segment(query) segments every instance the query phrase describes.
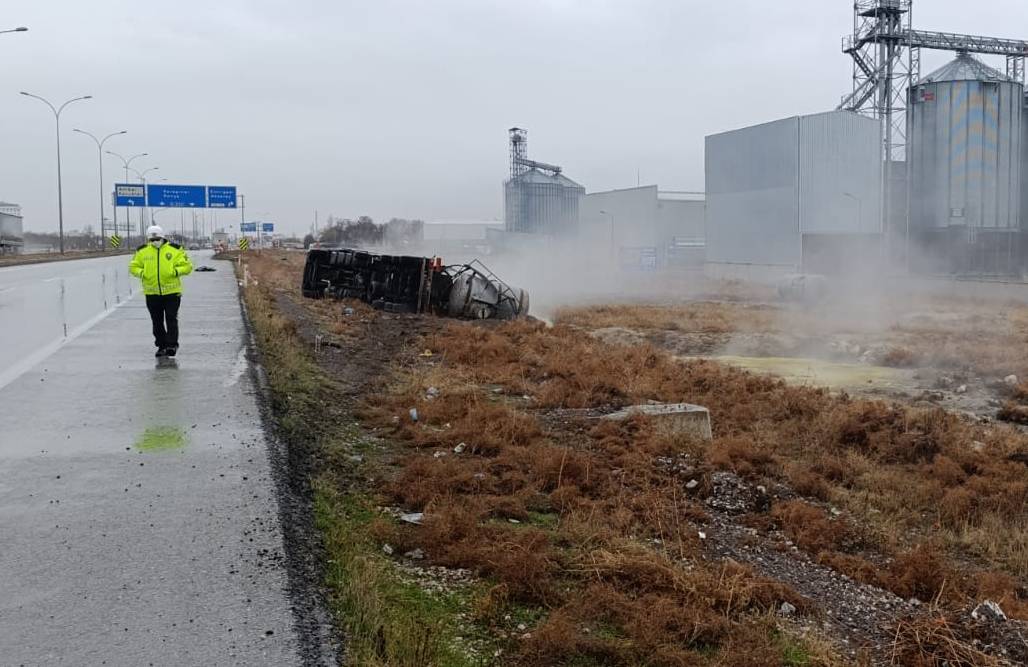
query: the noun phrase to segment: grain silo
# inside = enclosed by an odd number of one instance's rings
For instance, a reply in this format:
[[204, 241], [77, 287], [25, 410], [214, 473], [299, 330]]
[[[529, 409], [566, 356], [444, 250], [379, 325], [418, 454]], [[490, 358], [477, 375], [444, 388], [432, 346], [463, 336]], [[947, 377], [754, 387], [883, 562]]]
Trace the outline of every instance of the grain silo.
[[1021, 199], [1023, 85], [961, 51], [954, 60], [916, 83], [910, 90], [908, 119], [910, 174], [910, 241], [923, 251], [913, 256], [911, 262], [928, 271], [963, 272], [1000, 274], [1017, 271]]
[[580, 199], [585, 192], [585, 188], [563, 175], [561, 167], [527, 159], [527, 132], [519, 128], [510, 128], [511, 176], [504, 186], [505, 202], [505, 232], [559, 236], [575, 234], [578, 224]]

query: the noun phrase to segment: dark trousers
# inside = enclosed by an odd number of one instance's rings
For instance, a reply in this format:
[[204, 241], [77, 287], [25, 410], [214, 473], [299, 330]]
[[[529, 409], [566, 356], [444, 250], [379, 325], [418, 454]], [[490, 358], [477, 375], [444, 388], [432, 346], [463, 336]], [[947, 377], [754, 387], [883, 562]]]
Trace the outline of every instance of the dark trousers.
[[146, 304], [152, 320], [152, 329], [156, 347], [161, 348], [178, 348], [178, 313], [181, 301], [181, 294], [173, 294], [171, 295], [146, 295]]

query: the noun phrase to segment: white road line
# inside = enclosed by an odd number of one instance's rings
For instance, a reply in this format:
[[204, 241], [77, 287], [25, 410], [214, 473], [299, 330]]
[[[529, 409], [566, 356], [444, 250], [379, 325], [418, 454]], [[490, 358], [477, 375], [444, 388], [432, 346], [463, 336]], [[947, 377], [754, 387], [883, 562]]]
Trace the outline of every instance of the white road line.
[[57, 340], [30, 354], [20, 362], [0, 373], [0, 391], [18, 378], [52, 355], [65, 345], [71, 342], [107, 317], [116, 310], [130, 301], [132, 297], [131, 295], [109, 309], [100, 313], [78, 327], [71, 330], [66, 337]]

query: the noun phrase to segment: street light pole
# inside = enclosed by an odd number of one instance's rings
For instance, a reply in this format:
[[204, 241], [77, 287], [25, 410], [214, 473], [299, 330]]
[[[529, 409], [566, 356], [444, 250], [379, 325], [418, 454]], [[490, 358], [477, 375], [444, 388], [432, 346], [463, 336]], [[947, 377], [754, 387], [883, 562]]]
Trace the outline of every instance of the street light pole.
[[[118, 158], [122, 161], [125, 172], [125, 182], [128, 183], [130, 166], [132, 161], [140, 157], [148, 156], [148, 153], [142, 153], [134, 155], [126, 160], [123, 156], [115, 152], [109, 151], [105, 152]], [[129, 241], [131, 236], [130, 223], [129, 207], [126, 206], [125, 216], [126, 226], [126, 246], [130, 245]], [[144, 192], [144, 200], [145, 198], [145, 190]]]
[[60, 113], [70, 104], [77, 101], [92, 99], [92, 95], [88, 95], [70, 99], [62, 104], [59, 108], [55, 108], [54, 105], [44, 98], [27, 92], [21, 91], [21, 95], [33, 98], [41, 101], [47, 105], [54, 114], [56, 123], [57, 155], [58, 195], [59, 231], [59, 249], [61, 254], [64, 255], [63, 214], [63, 199], [61, 165], [60, 138]]
[[135, 169], [131, 169], [139, 178], [144, 190], [144, 206], [140, 213], [140, 233], [141, 237], [145, 237], [145, 219], [148, 207], [145, 206], [147, 191], [146, 174], [152, 171], [159, 170], [159, 167], [155, 166], [146, 169], [141, 172]]
[[[100, 233], [102, 238], [105, 237], [104, 212], [104, 188], [102, 160], [104, 143], [109, 139], [115, 136], [126, 134], [125, 130], [115, 132], [107, 135], [101, 140], [91, 133], [74, 127], [72, 131], [88, 136], [96, 143], [98, 150], [99, 176], [100, 224]], [[104, 247], [107, 247], [105, 242]]]

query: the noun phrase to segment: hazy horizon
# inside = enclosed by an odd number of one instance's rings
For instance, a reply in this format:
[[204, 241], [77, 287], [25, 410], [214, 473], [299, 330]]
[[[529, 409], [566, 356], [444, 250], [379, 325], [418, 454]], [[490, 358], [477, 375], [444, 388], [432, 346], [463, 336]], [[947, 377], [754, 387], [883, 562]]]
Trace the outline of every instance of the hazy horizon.
[[[442, 0], [427, 6], [411, 2], [194, 2], [157, 6], [114, 0], [98, 7], [88, 2], [5, 2], [0, 29], [28, 25], [28, 33], [0, 35], [0, 142], [0, 200], [21, 204], [28, 231], [55, 231], [57, 217], [54, 118], [42, 103], [18, 95], [23, 90], [60, 102], [87, 93], [95, 98], [69, 106], [62, 116], [65, 228], [98, 225], [97, 151], [93, 141], [71, 131], [76, 127], [101, 135], [124, 129], [130, 133], [110, 140], [105, 148], [122, 154], [150, 153], [132, 166], [161, 168], [154, 174], [176, 184], [237, 185], [246, 198], [247, 218], [275, 221], [281, 231], [303, 233], [315, 215], [349, 217], [491, 220], [502, 218], [502, 183], [507, 171], [507, 128], [515, 125], [529, 129], [529, 157], [562, 165], [566, 174], [593, 192], [650, 183], [670, 190], [703, 190], [703, 136], [778, 118], [832, 109], [850, 86], [851, 60], [840, 52], [840, 38], [851, 29], [851, 3], [801, 0], [787, 12], [755, 0], [720, 4], [650, 0], [588, 3], [570, 0], [505, 3], [477, 0]], [[1011, 37], [1028, 37], [1028, 23], [1012, 0], [990, 0], [967, 17], [964, 2], [915, 3], [914, 25], [919, 28]], [[104, 158], [106, 191], [125, 174], [117, 158]], [[925, 73], [949, 59], [951, 54], [924, 52]], [[169, 211], [157, 220], [175, 227], [179, 215]], [[238, 224], [238, 212], [218, 214], [222, 223]]]

